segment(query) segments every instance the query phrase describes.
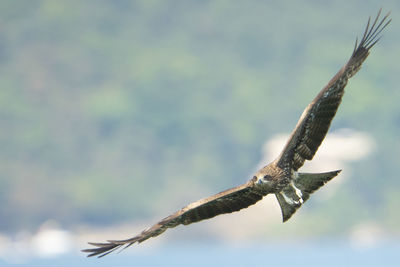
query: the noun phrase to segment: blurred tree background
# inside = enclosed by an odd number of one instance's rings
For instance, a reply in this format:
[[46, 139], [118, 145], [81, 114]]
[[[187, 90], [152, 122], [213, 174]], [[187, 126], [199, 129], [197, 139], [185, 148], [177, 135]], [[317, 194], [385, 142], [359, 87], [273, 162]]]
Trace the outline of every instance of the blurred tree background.
[[[328, 3], [316, 1], [164, 1], [148, 0], [126, 1], [81, 1], [0, 1], [0, 4], [0, 218], [0, 231], [12, 233], [21, 229], [35, 229], [47, 219], [55, 219], [68, 229], [80, 224], [106, 225], [162, 215], [189, 202], [246, 181], [261, 157], [261, 146], [268, 137], [278, 133], [291, 131], [303, 109], [351, 55], [355, 38], [363, 33], [368, 16], [374, 16], [380, 7], [371, 1], [333, 1]], [[400, 10], [400, 3], [394, 0], [383, 3], [384, 12], [392, 10], [393, 21], [358, 75], [350, 81], [343, 103], [333, 123], [332, 129], [345, 127], [369, 132], [378, 145], [372, 156], [354, 164], [352, 175], [335, 195], [318, 210], [305, 210], [310, 221], [324, 221], [323, 233], [336, 234], [350, 229], [353, 224], [365, 220], [374, 220], [391, 232], [399, 233], [400, 184], [398, 174], [400, 143], [399, 70], [397, 61], [400, 57], [398, 14]], [[318, 231], [315, 223], [308, 225]]]

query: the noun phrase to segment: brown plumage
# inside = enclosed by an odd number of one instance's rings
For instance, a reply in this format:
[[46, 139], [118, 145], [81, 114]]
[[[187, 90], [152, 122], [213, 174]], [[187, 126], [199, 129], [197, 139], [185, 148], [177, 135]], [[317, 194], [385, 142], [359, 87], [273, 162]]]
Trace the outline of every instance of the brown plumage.
[[338, 174], [340, 170], [323, 173], [300, 173], [296, 171], [303, 165], [305, 160], [311, 160], [322, 142], [341, 102], [348, 79], [357, 72], [368, 55], [370, 49], [378, 42], [381, 31], [390, 23], [391, 19], [388, 19], [389, 13], [379, 21], [381, 9], [371, 26], [369, 20], [360, 43], [356, 42], [353, 52], [349, 60], [319, 93], [311, 103], [305, 109], [282, 152], [276, 160], [259, 170], [247, 183], [192, 203], [173, 214], [163, 219], [154, 225], [132, 238], [124, 240], [110, 240], [105, 243], [88, 243], [96, 247], [82, 250], [92, 256], [102, 257], [123, 246], [128, 247], [135, 243], [140, 243], [148, 239], [159, 235], [169, 228], [175, 227], [181, 224], [186, 225], [213, 217], [222, 214], [235, 212], [254, 204], [270, 193], [275, 194], [281, 207], [284, 222], [288, 220], [301, 205], [309, 198], [310, 194], [319, 188]]

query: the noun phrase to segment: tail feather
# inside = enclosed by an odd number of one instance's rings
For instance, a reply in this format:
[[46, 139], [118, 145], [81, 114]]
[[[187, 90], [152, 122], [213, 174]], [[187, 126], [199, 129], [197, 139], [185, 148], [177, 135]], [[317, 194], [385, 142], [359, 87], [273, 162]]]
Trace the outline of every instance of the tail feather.
[[341, 170], [336, 170], [338, 171], [334, 171], [323, 173], [299, 173], [297, 178], [296, 178], [281, 191], [275, 194], [280, 205], [284, 222], [288, 220], [305, 201], [309, 198], [311, 194], [341, 172]]

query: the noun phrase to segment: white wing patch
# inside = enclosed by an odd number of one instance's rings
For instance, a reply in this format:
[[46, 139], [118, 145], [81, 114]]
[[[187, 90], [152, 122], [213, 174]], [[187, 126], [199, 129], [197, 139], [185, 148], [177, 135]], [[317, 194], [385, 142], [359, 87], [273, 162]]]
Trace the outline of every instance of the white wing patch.
[[294, 185], [293, 181], [291, 181], [291, 183], [283, 190], [280, 193], [286, 202], [290, 205], [300, 205], [304, 203], [302, 191]]
[[298, 201], [302, 204], [304, 202], [302, 198], [303, 195], [301, 190], [294, 185], [293, 181], [291, 181], [291, 185], [295, 191], [296, 195], [300, 198], [299, 199]]
[[281, 194], [286, 202], [291, 205], [297, 204], [295, 200], [292, 199], [287, 196], [286, 195], [285, 193], [281, 193]]

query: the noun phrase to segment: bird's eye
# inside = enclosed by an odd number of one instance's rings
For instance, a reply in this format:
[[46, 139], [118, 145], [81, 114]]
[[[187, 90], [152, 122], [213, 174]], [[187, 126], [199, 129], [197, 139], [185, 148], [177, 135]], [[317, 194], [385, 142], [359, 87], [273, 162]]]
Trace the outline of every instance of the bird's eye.
[[268, 175], [266, 175], [262, 178], [265, 180], [270, 181], [272, 178], [272, 176]]

